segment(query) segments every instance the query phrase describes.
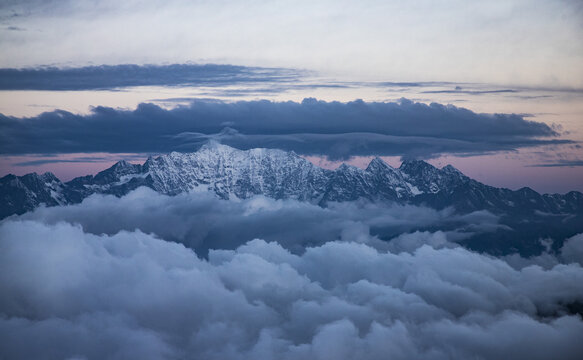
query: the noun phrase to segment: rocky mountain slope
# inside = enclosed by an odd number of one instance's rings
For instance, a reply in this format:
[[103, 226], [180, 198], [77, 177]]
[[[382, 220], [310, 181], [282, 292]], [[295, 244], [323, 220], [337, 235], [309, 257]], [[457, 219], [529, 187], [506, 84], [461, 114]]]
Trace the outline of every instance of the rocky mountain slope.
[[52, 206], [76, 203], [95, 193], [121, 196], [140, 186], [147, 186], [163, 194], [172, 195], [192, 191], [210, 191], [223, 199], [241, 199], [259, 195], [280, 199], [295, 199], [325, 206], [329, 202], [351, 201], [359, 199], [406, 204], [426, 205], [438, 209], [453, 206], [458, 213], [467, 213], [478, 210], [488, 210], [494, 213], [549, 214], [579, 214], [583, 212], [583, 193], [571, 192], [564, 195], [542, 195], [526, 187], [516, 191], [488, 186], [466, 176], [450, 165], [439, 169], [423, 161], [405, 161], [397, 170], [376, 157], [365, 170], [344, 164], [334, 171], [318, 167], [294, 153], [271, 149], [253, 149], [244, 151], [216, 143], [209, 143], [193, 153], [172, 153], [149, 159], [141, 165], [121, 161], [94, 176], [79, 177], [64, 183], [50, 173], [39, 175], [34, 173], [21, 176], [8, 175], [0, 179], [0, 217], [27, 212], [42, 204]]

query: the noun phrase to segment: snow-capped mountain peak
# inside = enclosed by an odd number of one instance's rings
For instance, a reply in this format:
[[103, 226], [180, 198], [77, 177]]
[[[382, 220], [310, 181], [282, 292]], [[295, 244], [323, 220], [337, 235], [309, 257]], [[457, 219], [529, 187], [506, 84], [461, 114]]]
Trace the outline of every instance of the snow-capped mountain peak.
[[453, 206], [462, 211], [471, 211], [479, 209], [510, 211], [520, 206], [550, 213], [583, 209], [581, 194], [569, 195], [541, 195], [533, 191], [499, 189], [485, 185], [471, 179], [450, 165], [439, 169], [424, 161], [418, 160], [404, 161], [399, 168], [394, 168], [378, 157], [373, 158], [365, 170], [344, 164], [334, 170], [320, 168], [293, 152], [262, 148], [240, 150], [211, 140], [195, 152], [187, 153], [174, 152], [156, 157], [149, 157], [143, 165], [121, 161], [94, 176], [83, 176], [63, 184], [52, 174], [30, 174], [19, 177], [8, 175], [0, 180], [0, 193], [3, 197], [2, 217], [30, 210], [42, 203], [48, 206], [79, 202], [94, 192], [121, 196], [140, 186], [147, 186], [162, 194], [173, 195], [185, 192], [209, 191], [224, 199], [241, 199], [259, 195], [280, 199], [295, 199], [324, 205], [330, 202], [350, 201], [363, 198], [372, 201], [391, 201], [401, 203], [424, 204], [437, 208]]

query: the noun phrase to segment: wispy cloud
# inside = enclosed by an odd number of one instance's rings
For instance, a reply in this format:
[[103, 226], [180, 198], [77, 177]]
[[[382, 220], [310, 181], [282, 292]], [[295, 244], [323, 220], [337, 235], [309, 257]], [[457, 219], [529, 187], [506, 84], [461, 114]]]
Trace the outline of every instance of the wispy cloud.
[[529, 166], [536, 167], [576, 167], [583, 166], [583, 160], [561, 160], [551, 163], [544, 163], [531, 165]]
[[26, 31], [26, 29], [16, 26], [9, 26], [5, 28], [8, 30], [11, 31]]
[[84, 157], [86, 158], [68, 159], [50, 159], [34, 160], [14, 163], [11, 165], [16, 166], [21, 166], [21, 167], [42, 165], [60, 163], [77, 163], [98, 162], [102, 162], [108, 160], [108, 159], [101, 157]]
[[460, 88], [458, 90], [457, 88], [453, 90], [432, 90], [422, 91], [422, 93], [433, 94], [460, 94], [477, 95], [494, 94], [517, 93], [520, 91], [511, 89], [489, 90], [464, 90]]
[[0, 90], [87, 90], [110, 89], [139, 86], [206, 86], [235, 85], [243, 83], [262, 83], [273, 82], [280, 83], [299, 79], [305, 74], [298, 70], [279, 68], [269, 68], [208, 64], [203, 65], [187, 64], [157, 65], [141, 65], [126, 64], [110, 66], [106, 65], [75, 68], [65, 68], [49, 67], [14, 69], [5, 68], [0, 70]]

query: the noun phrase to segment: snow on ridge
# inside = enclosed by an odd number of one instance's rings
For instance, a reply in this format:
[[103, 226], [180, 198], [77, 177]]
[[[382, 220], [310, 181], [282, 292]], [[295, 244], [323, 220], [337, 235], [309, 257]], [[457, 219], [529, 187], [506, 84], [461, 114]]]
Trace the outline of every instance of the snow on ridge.
[[533, 191], [515, 191], [494, 188], [470, 179], [452, 166], [439, 169], [423, 161], [406, 161], [398, 168], [393, 168], [378, 157], [373, 159], [365, 170], [344, 164], [335, 170], [321, 168], [293, 152], [262, 148], [241, 150], [222, 144], [212, 142], [202, 146], [198, 151], [187, 153], [174, 152], [154, 158], [150, 157], [141, 165], [120, 162], [94, 176], [83, 176], [64, 184], [51, 174], [30, 174], [22, 177], [8, 176], [2, 179], [0, 190], [12, 196], [8, 202], [16, 204], [3, 210], [3, 216], [32, 209], [42, 202], [51, 206], [79, 202], [94, 193], [122, 196], [141, 186], [149, 187], [162, 194], [175, 195], [180, 193], [208, 191], [223, 199], [244, 199], [259, 195], [277, 199], [294, 199], [324, 205], [330, 202], [352, 201], [363, 198], [373, 201], [391, 201], [403, 204], [424, 204], [438, 208], [454, 206], [462, 211], [472, 211], [478, 209], [502, 209], [506, 211], [518, 208], [532, 208], [553, 213], [574, 211], [580, 207], [577, 196], [559, 196], [541, 195]]

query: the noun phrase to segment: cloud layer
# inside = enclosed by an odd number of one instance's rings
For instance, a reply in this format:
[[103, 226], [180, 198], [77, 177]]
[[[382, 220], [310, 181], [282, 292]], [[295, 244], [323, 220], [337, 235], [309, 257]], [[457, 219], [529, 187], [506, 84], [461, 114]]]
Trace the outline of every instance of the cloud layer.
[[236, 202], [221, 200], [207, 193], [190, 193], [169, 197], [141, 187], [122, 198], [95, 194], [76, 205], [46, 208], [0, 221], [0, 354], [1, 358], [174, 359], [189, 357], [212, 359], [383, 359], [389, 356], [396, 359], [511, 358], [521, 359], [576, 358], [583, 349], [579, 337], [583, 329], [579, 306], [583, 301], [583, 233], [566, 240], [560, 251], [526, 259], [516, 255], [497, 258], [472, 252], [458, 246], [465, 238], [502, 228], [497, 217], [484, 211], [455, 217], [450, 210], [438, 211], [416, 206], [387, 206], [356, 202], [333, 204], [326, 208], [295, 201], [256, 197]]
[[301, 102], [242, 101], [232, 103], [198, 100], [188, 106], [167, 110], [151, 104], [142, 104], [132, 111], [96, 107], [91, 114], [84, 116], [58, 110], [30, 118], [17, 118], [0, 115], [0, 154], [109, 152], [114, 153], [160, 153], [172, 151], [192, 151], [211, 138], [239, 148], [274, 147], [309, 155], [324, 155], [332, 159], [343, 159], [358, 155], [399, 155], [407, 157], [431, 157], [446, 153], [471, 154], [512, 150], [523, 147], [571, 142], [557, 137], [558, 133], [546, 124], [527, 120], [517, 114], [478, 114], [466, 109], [448, 105], [415, 103], [404, 99], [397, 103], [329, 102], [306, 99]]
[[297, 80], [301, 77], [301, 73], [295, 70], [278, 68], [267, 68], [209, 64], [204, 65], [186, 64], [158, 65], [142, 65], [124, 64], [122, 65], [111, 65], [91, 66], [76, 68], [65, 68], [49, 67], [14, 69], [8, 68], [0, 69], [0, 90], [97, 90], [139, 86], [217, 86], [272, 82], [278, 83], [293, 80]]
[[208, 262], [181, 245], [138, 231], [101, 235], [87, 234], [81, 227], [63, 222], [53, 225], [30, 221], [10, 220], [0, 224], [0, 331], [2, 335], [0, 355], [7, 358], [168, 359], [191, 357], [210, 359], [383, 359], [389, 356], [395, 359], [503, 358], [524, 359], [577, 359], [583, 349], [580, 339], [583, 323], [579, 316], [569, 315], [568, 304], [583, 301], [583, 269], [577, 264], [557, 265], [548, 270], [533, 265], [517, 271], [504, 261], [458, 248], [434, 248], [428, 245], [419, 246], [412, 252], [395, 253], [377, 250], [369, 245], [348, 241], [334, 241], [308, 248], [302, 255], [294, 255], [276, 243], [253, 240], [233, 250], [210, 251]]
[[486, 211], [480, 211], [465, 215], [453, 215], [453, 208], [440, 211], [420, 206], [350, 202], [330, 203], [326, 208], [294, 200], [276, 200], [260, 196], [238, 201], [224, 201], [209, 193], [184, 193], [174, 196], [164, 196], [144, 186], [121, 198], [108, 195], [92, 195], [79, 204], [61, 207], [40, 208], [19, 217], [21, 219], [39, 221], [52, 225], [64, 221], [81, 225], [86, 232], [98, 235], [105, 233], [111, 235], [124, 231], [140, 230], [167, 240], [181, 243], [205, 257], [210, 249], [234, 249], [255, 238], [278, 242], [281, 246], [295, 253], [302, 253], [306, 247], [320, 245], [328, 241], [343, 240], [362, 241], [378, 247], [395, 251], [411, 251], [413, 245], [420, 242], [409, 239], [408, 235], [402, 235], [389, 245], [380, 239], [388, 240], [401, 234], [417, 231], [440, 230], [444, 232], [413, 237], [436, 245], [447, 246], [476, 234], [488, 233], [508, 228], [498, 223], [498, 217]]

